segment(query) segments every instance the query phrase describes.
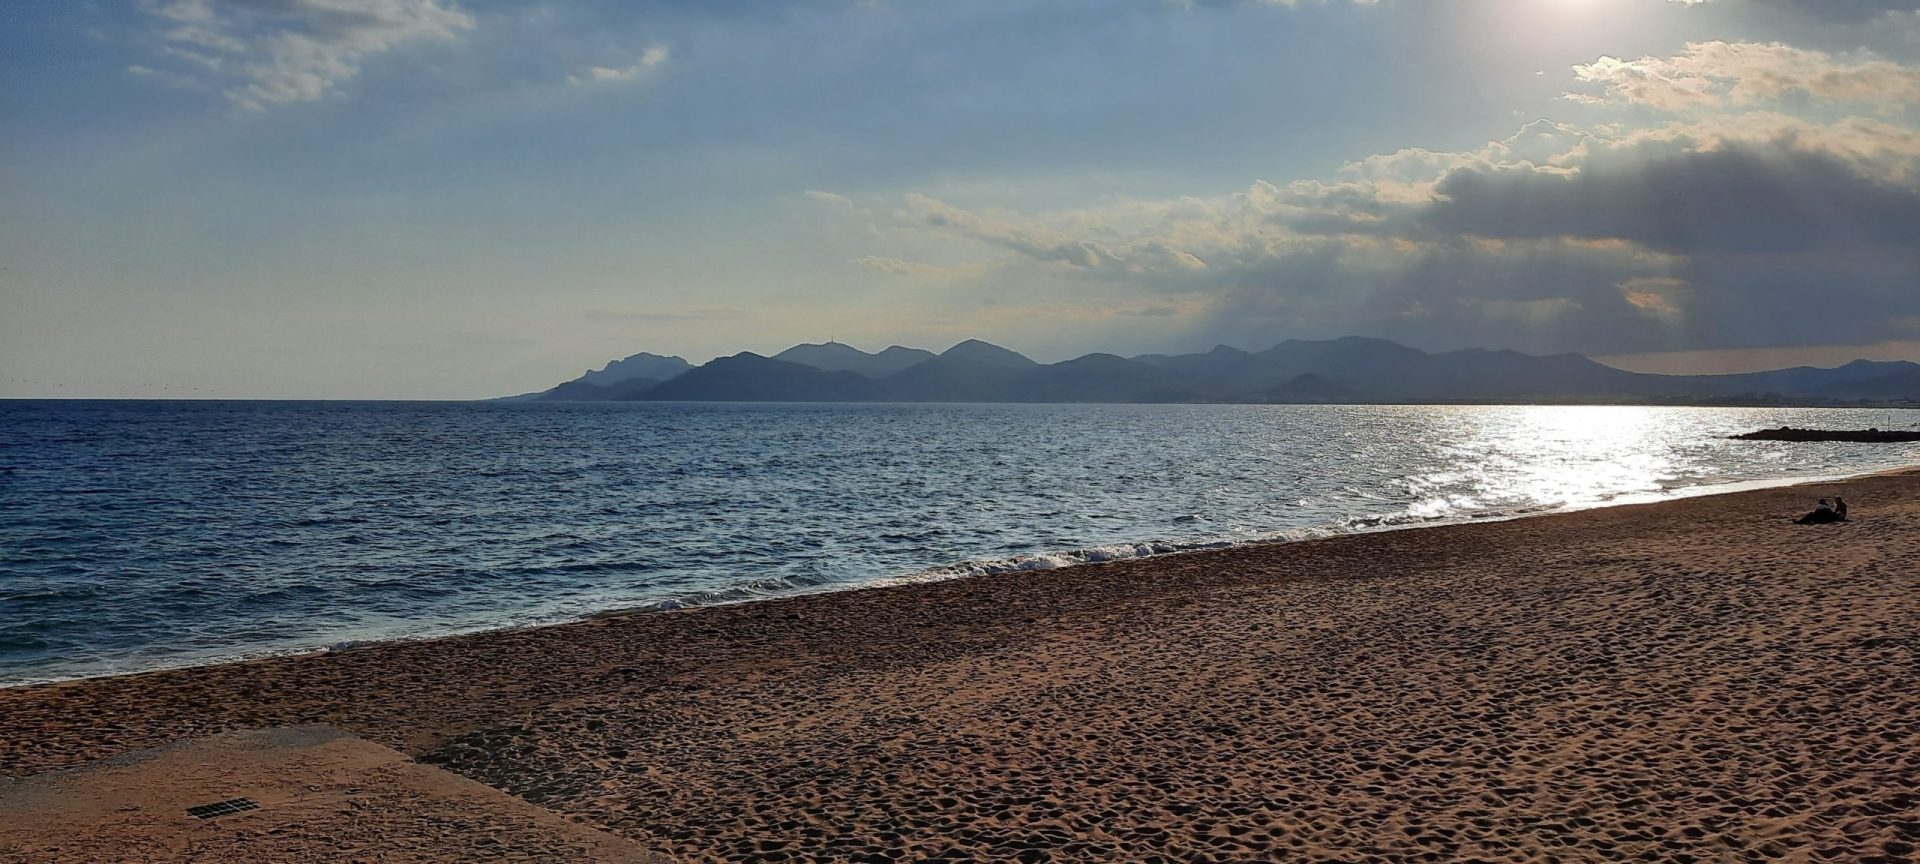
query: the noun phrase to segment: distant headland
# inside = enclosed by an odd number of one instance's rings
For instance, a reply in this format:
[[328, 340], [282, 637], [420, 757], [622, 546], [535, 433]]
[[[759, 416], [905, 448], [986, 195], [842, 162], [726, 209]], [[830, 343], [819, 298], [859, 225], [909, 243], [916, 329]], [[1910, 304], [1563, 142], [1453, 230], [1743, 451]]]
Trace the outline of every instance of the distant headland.
[[1627, 372], [1576, 354], [1540, 356], [1482, 348], [1434, 354], [1381, 339], [1352, 337], [1323, 341], [1288, 340], [1256, 353], [1222, 345], [1202, 354], [1121, 356], [1098, 353], [1047, 365], [981, 340], [966, 340], [940, 353], [895, 345], [874, 354], [837, 342], [798, 345], [769, 357], [744, 351], [696, 366], [679, 357], [639, 353], [540, 392], [506, 398], [515, 401], [647, 401], [1374, 404], [1656, 404], [1920, 407], [1920, 363], [1859, 360], [1836, 368], [1797, 367], [1764, 372], [1718, 375], [1661, 375]]

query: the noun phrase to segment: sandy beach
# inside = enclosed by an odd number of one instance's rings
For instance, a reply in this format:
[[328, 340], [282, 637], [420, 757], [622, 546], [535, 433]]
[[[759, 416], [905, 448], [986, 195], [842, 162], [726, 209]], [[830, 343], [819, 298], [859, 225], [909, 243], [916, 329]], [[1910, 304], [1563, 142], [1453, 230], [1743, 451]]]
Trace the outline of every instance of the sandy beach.
[[[512, 810], [510, 824], [588, 856], [617, 845], [682, 861], [1841, 861], [1912, 862], [1920, 845], [1920, 472], [1481, 524], [1429, 528], [587, 622], [0, 691], [1, 808], [0, 861], [111, 860], [124, 835], [87, 836], [81, 816], [51, 817], [45, 790], [83, 781], [90, 764], [240, 730], [325, 724], [362, 740], [327, 764], [376, 766], [404, 782]], [[487, 860], [486, 850], [408, 837], [429, 814], [398, 793], [353, 816], [364, 841], [349, 853], [304, 847], [269, 829], [276, 807], [201, 823], [170, 813], [138, 829], [159, 836], [137, 860]], [[1839, 493], [1853, 505], [1850, 524], [1791, 526], [1815, 497]], [[158, 787], [229, 757], [192, 760], [140, 757]], [[404, 772], [452, 772], [506, 794], [489, 804], [482, 790]], [[280, 845], [249, 845], [250, 829]]]

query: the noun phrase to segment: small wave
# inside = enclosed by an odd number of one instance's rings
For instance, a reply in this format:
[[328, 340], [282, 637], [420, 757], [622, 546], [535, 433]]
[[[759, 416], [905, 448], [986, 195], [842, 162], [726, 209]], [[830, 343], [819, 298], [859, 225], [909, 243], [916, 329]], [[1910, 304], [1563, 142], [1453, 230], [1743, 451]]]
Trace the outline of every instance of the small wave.
[[593, 575], [627, 573], [652, 569], [652, 565], [644, 559], [629, 560], [590, 561], [533, 566], [502, 567], [494, 571], [474, 571], [486, 576], [532, 577], [536, 578], [556, 576], [570, 578]]
[[902, 584], [912, 584], [982, 576], [1044, 571], [1085, 565], [1229, 548], [1256, 541], [1220, 539], [1201, 539], [1185, 541], [1157, 541], [1111, 544], [1066, 550], [1025, 554], [1001, 558], [958, 562], [924, 569], [901, 575], [863, 582], [851, 587], [872, 587]]
[[[1445, 521], [1514, 518], [1533, 509], [1543, 510], [1558, 508], [1527, 508], [1520, 510], [1454, 514], [1435, 516], [1404, 513], [1352, 518], [1339, 523], [1281, 530], [1243, 538], [1207, 538], [1119, 543], [957, 562], [875, 579], [839, 581], [823, 577], [787, 576], [757, 579], [726, 587], [683, 593], [619, 609], [598, 611], [588, 616], [668, 611], [747, 602], [821, 592], [902, 586], [1017, 573], [1034, 573], [1087, 565], [1250, 546], [1289, 543]], [[1205, 521], [1196, 515], [1192, 521]]]
[[[265, 606], [269, 607], [300, 602], [311, 598], [326, 597], [333, 593], [333, 589], [322, 585], [297, 583], [280, 585], [247, 593], [236, 598], [237, 602], [251, 606]], [[196, 593], [201, 593], [200, 589], [190, 588], [184, 590]]]
[[0, 652], [27, 651], [35, 651], [47, 648], [52, 644], [48, 641], [40, 637], [23, 633], [0, 633]]
[[7, 593], [0, 593], [0, 601], [23, 604], [56, 604], [89, 600], [102, 595], [102, 590], [96, 586], [79, 586], [77, 587], [50, 587]]

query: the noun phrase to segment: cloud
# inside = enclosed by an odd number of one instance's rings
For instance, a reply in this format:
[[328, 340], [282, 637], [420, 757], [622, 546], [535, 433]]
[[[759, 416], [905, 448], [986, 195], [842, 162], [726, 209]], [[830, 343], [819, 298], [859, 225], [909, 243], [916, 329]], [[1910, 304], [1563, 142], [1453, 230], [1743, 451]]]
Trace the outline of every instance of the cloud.
[[833, 192], [818, 190], [804, 190], [803, 195], [811, 201], [833, 208], [844, 209], [853, 209], [855, 205], [848, 197]]
[[1063, 234], [1042, 228], [1022, 227], [990, 215], [978, 214], [914, 192], [906, 196], [903, 207], [895, 213], [896, 219], [911, 224], [954, 233], [1017, 252], [1034, 259], [1059, 262], [1096, 269], [1123, 264], [1113, 250], [1096, 241], [1073, 239]]
[[1640, 277], [1622, 281], [1616, 286], [1625, 300], [1633, 307], [1655, 317], [1672, 319], [1684, 315], [1680, 299], [1690, 288], [1685, 280], [1670, 277]]
[[[1336, 220], [1310, 218], [1315, 191], [1261, 182], [1236, 195], [1210, 200], [1186, 199], [1127, 210], [1160, 210], [1161, 217], [1130, 229], [1121, 224], [1138, 212], [1104, 222], [1099, 211], [1043, 217], [1054, 224], [1099, 225], [1100, 243], [1078, 238], [1049, 225], [1025, 225], [1013, 214], [982, 215], [945, 205], [938, 221], [924, 218], [928, 203], [901, 211], [907, 219], [922, 214], [918, 226], [1019, 252], [1035, 264], [1107, 282], [1130, 284], [1153, 294], [1205, 297], [1209, 340], [1254, 345], [1288, 335], [1323, 335], [1362, 332], [1401, 337], [1432, 345], [1436, 336], [1462, 344], [1506, 344], [1533, 339], [1528, 347], [1554, 346], [1592, 336], [1596, 319], [1630, 327], [1640, 317], [1613, 287], [1626, 279], [1664, 275], [1671, 259], [1624, 243], [1557, 238], [1501, 240], [1436, 234], [1407, 222], [1407, 232], [1382, 227], [1379, 231], [1320, 230]], [[1089, 258], [1067, 253], [1087, 246], [1100, 250]], [[1349, 186], [1331, 197], [1359, 197], [1360, 189]], [[1382, 204], [1388, 212], [1403, 205]]]
[[849, 264], [876, 275], [923, 282], [951, 282], [979, 277], [994, 273], [1007, 264], [1006, 259], [969, 261], [955, 264], [938, 264], [883, 255], [866, 255], [850, 259]]
[[1591, 63], [1572, 67], [1578, 81], [1601, 89], [1601, 94], [1568, 93], [1566, 99], [1591, 104], [1632, 104], [1670, 112], [1727, 105], [1755, 105], [1800, 96], [1829, 102], [1873, 105], [1888, 108], [1920, 104], [1920, 69], [1868, 56], [1848, 58], [1771, 43], [1713, 41], [1689, 43], [1680, 55], [1626, 60], [1604, 56]]
[[1879, 119], [1851, 117], [1820, 124], [1777, 113], [1755, 111], [1632, 130], [1536, 121], [1506, 139], [1463, 152], [1407, 149], [1349, 162], [1331, 178], [1255, 183], [1231, 195], [1128, 201], [1080, 211], [1029, 214], [967, 209], [923, 195], [907, 195], [894, 218], [911, 229], [1018, 253], [1029, 282], [1070, 277], [1157, 294], [1208, 296], [1207, 339], [1256, 345], [1282, 336], [1369, 333], [1437, 347], [1483, 344], [1535, 350], [1616, 353], [1771, 344], [1832, 344], [1892, 338], [1892, 322], [1920, 314], [1920, 246], [1920, 132]]
[[179, 89], [194, 90], [205, 89], [204, 85], [193, 77], [155, 69], [144, 65], [137, 64], [127, 67], [127, 73], [135, 77], [154, 82], [163, 86]]
[[[1752, 5], [1785, 9], [1812, 15], [1841, 19], [1855, 19], [1871, 17], [1885, 13], [1920, 9], [1920, 0], [1744, 0]], [[1727, 0], [1669, 0], [1680, 5], [1697, 6], [1712, 2], [1727, 2]]]
[[1826, 249], [1912, 248], [1920, 230], [1920, 190], [1889, 184], [1856, 172], [1845, 160], [1830, 153], [1798, 147], [1790, 141], [1752, 141], [1706, 150], [1612, 154], [1594, 159], [1572, 174], [1520, 169], [1489, 171], [1466, 169], [1451, 173], [1435, 188], [1439, 197], [1420, 219], [1448, 233], [1507, 238], [1573, 237], [1618, 239], [1670, 253], [1774, 253]]
[[853, 259], [849, 262], [874, 274], [925, 280], [945, 280], [980, 274], [989, 268], [987, 264], [968, 264], [956, 266], [945, 266], [891, 257], [869, 255]]
[[1564, 297], [1549, 297], [1523, 300], [1488, 299], [1480, 298], [1461, 298], [1458, 302], [1466, 306], [1476, 308], [1490, 317], [1509, 319], [1527, 323], [1539, 323], [1549, 321], [1582, 311], [1584, 307], [1578, 300]]
[[669, 58], [669, 49], [663, 46], [647, 47], [631, 64], [616, 67], [596, 66], [588, 68], [568, 78], [569, 83], [575, 85], [587, 85], [610, 84], [634, 81], [649, 76], [666, 64]]
[[1574, 126], [1540, 118], [1527, 124], [1507, 139], [1489, 142], [1475, 151], [1434, 151], [1417, 148], [1402, 149], [1391, 154], [1374, 155], [1343, 165], [1336, 174], [1343, 179], [1395, 184], [1423, 184], [1456, 168], [1485, 167], [1506, 163], [1525, 163], [1546, 167], [1591, 137], [1591, 133]]
[[869, 256], [852, 259], [850, 263], [878, 274], [914, 277], [940, 275], [944, 269], [934, 265], [884, 256]]
[[277, 104], [311, 101], [340, 93], [340, 86], [356, 77], [369, 59], [411, 44], [454, 41], [476, 26], [473, 16], [444, 0], [142, 0], [141, 8], [157, 23], [161, 54], [197, 67], [192, 71], [244, 109], [259, 110]]

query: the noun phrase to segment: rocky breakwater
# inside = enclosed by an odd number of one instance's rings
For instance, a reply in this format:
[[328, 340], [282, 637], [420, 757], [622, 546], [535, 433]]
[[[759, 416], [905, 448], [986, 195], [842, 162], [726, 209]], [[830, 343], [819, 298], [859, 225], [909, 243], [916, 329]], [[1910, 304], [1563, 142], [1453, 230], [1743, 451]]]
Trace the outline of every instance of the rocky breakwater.
[[1734, 440], [1810, 442], [1897, 443], [1920, 442], [1920, 431], [1882, 430], [1875, 428], [1864, 430], [1829, 430], [1803, 429], [1783, 426], [1777, 429], [1770, 429], [1730, 436]]

